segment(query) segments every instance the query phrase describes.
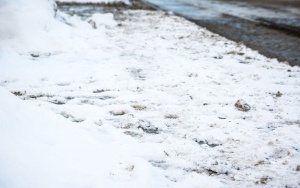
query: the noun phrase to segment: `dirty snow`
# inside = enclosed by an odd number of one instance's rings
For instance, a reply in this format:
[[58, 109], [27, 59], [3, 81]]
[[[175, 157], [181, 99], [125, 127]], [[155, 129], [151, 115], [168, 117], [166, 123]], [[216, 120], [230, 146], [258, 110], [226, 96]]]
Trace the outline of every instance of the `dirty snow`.
[[[183, 19], [163, 12], [149, 11], [128, 11], [115, 15], [115, 20], [110, 16], [106, 16], [107, 22], [100, 21], [101, 16], [95, 15], [83, 22], [76, 16], [71, 17], [59, 12], [53, 13], [49, 11], [45, 17], [31, 23], [36, 27], [30, 29], [38, 35], [24, 35], [30, 28], [23, 24], [14, 36], [8, 36], [4, 29], [0, 32], [1, 41], [0, 46], [0, 120], [0, 187], [174, 187], [255, 187], [262, 184], [268, 187], [298, 187], [300, 183], [300, 144], [299, 131], [300, 119], [300, 68], [287, 65], [265, 57], [239, 43], [235, 43], [210, 32]], [[6, 0], [6, 6], [0, 7], [0, 14], [7, 12], [13, 14], [17, 24], [24, 19], [18, 12], [12, 11], [13, 4]], [[249, 110], [239, 110], [235, 105], [238, 100], [250, 106]], [[46, 3], [38, 7], [46, 11], [51, 6]], [[93, 27], [93, 23], [103, 25], [100, 27]], [[11, 25], [7, 22], [5, 26], [9, 29]], [[1, 15], [0, 21], [5, 21]]]

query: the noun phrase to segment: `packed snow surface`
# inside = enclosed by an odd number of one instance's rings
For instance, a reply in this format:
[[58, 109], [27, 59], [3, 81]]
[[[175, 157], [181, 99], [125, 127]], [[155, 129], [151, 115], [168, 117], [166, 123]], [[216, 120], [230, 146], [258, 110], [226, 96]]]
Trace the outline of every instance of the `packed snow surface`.
[[[262, 185], [266, 187], [299, 187], [300, 181], [300, 112], [300, 68], [289, 66], [274, 59], [269, 59], [246, 47], [241, 43], [235, 43], [210, 32], [183, 19], [167, 13], [154, 11], [124, 11], [114, 16], [97, 14], [83, 22], [76, 16], [71, 17], [62, 13], [53, 11], [54, 5], [52, 1], [31, 0], [36, 6], [29, 5], [25, 0], [17, 0], [25, 6], [6, 0], [0, 3], [0, 21], [2, 25], [0, 29], [0, 154], [0, 188], [30, 187], [32, 188], [127, 187], [256, 187]], [[42, 13], [40, 17], [36, 16], [35, 8]]]

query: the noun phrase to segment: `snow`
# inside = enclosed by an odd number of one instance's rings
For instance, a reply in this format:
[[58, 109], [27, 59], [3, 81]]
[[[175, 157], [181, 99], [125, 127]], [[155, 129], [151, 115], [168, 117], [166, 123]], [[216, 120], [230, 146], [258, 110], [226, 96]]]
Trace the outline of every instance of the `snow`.
[[128, 0], [56, 0], [57, 2], [66, 3], [121, 3], [130, 4], [130, 1]]
[[[7, 0], [2, 0], [0, 10], [0, 22], [1, 26], [0, 31], [0, 38], [2, 42], [1, 45], [9, 46], [11, 45], [6, 43], [12, 39], [15, 46], [17, 45], [22, 49], [30, 47], [41, 48], [46, 44], [52, 44], [48, 41], [55, 43], [56, 39], [54, 41], [54, 31], [50, 28], [55, 25], [56, 32], [60, 32], [61, 28], [57, 26], [59, 25], [54, 19], [54, 2], [49, 0], [49, 1], [32, 0], [32, 3], [29, 3], [23, 0], [17, 0], [13, 1]], [[52, 36], [48, 34], [52, 32]], [[39, 9], [36, 7], [42, 7]], [[36, 40], [31, 40], [34, 38]]]
[[117, 25], [117, 23], [114, 19], [114, 15], [111, 13], [102, 14], [98, 13], [93, 14], [91, 17], [90, 16], [87, 20], [89, 24], [90, 23], [91, 24], [93, 28], [98, 29], [102, 27], [113, 27]]
[[[84, 21], [77, 17], [54, 11], [52, 1], [32, 0], [34, 7], [23, 0], [5, 1], [0, 6], [1, 37], [0, 50], [0, 188], [39, 187], [179, 187], [255, 187], [262, 183], [269, 187], [299, 187], [300, 174], [296, 170], [300, 163], [299, 144], [300, 78], [300, 68], [289, 66], [274, 59], [269, 59], [246, 47], [221, 37], [172, 14], [154, 11], [130, 10], [113, 16], [96, 14]], [[238, 110], [234, 104], [239, 100], [247, 104], [252, 108], [246, 112]], [[42, 16], [37, 16], [34, 10], [38, 10]], [[23, 3], [20, 7], [14, 2]], [[98, 26], [93, 27], [91, 20]]]
[[[1, 105], [0, 116], [1, 120], [0, 133], [0, 150], [1, 154], [0, 159], [0, 184], [2, 188], [27, 187], [100, 187], [166, 187], [167, 183], [162, 172], [148, 164], [145, 160], [138, 157], [133, 157], [141, 148], [132, 140], [117, 132], [109, 126], [92, 126], [90, 125], [78, 127], [62, 117], [50, 112], [36, 107], [29, 103], [24, 102], [16, 98], [11, 94], [1, 88], [0, 93], [0, 101]], [[91, 134], [92, 131], [98, 133], [98, 135]], [[105, 131], [105, 135], [101, 134]]]

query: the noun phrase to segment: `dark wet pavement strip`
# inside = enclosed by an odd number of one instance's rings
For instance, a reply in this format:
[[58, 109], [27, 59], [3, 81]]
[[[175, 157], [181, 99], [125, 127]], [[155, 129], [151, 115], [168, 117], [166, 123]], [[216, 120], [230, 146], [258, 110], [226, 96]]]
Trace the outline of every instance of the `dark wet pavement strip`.
[[[282, 19], [269, 17], [263, 20], [259, 17], [253, 18], [255, 19], [245, 17], [243, 18], [232, 14], [225, 11], [215, 10], [210, 7], [206, 7], [200, 4], [196, 6], [187, 2], [172, 0], [168, 1], [154, 0], [143, 0], [144, 2], [164, 11], [170, 11], [177, 15], [184, 17], [203, 27], [205, 27], [211, 31], [227, 38], [238, 42], [242, 42], [247, 46], [262, 53], [262, 54], [272, 58], [276, 58], [281, 61], [287, 61], [292, 65], [296, 65], [300, 66], [300, 33], [297, 33], [297, 25], [300, 20], [295, 16], [287, 21], [286, 18]], [[289, 30], [288, 26], [292, 26], [294, 30]]]

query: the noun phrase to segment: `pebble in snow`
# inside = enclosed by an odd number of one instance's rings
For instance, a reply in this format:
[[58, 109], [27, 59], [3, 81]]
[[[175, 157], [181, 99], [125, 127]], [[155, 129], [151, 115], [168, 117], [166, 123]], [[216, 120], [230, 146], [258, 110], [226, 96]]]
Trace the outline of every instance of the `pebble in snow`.
[[250, 105], [246, 103], [243, 99], [239, 99], [235, 104], [235, 106], [238, 110], [246, 112], [250, 110], [251, 109]]

